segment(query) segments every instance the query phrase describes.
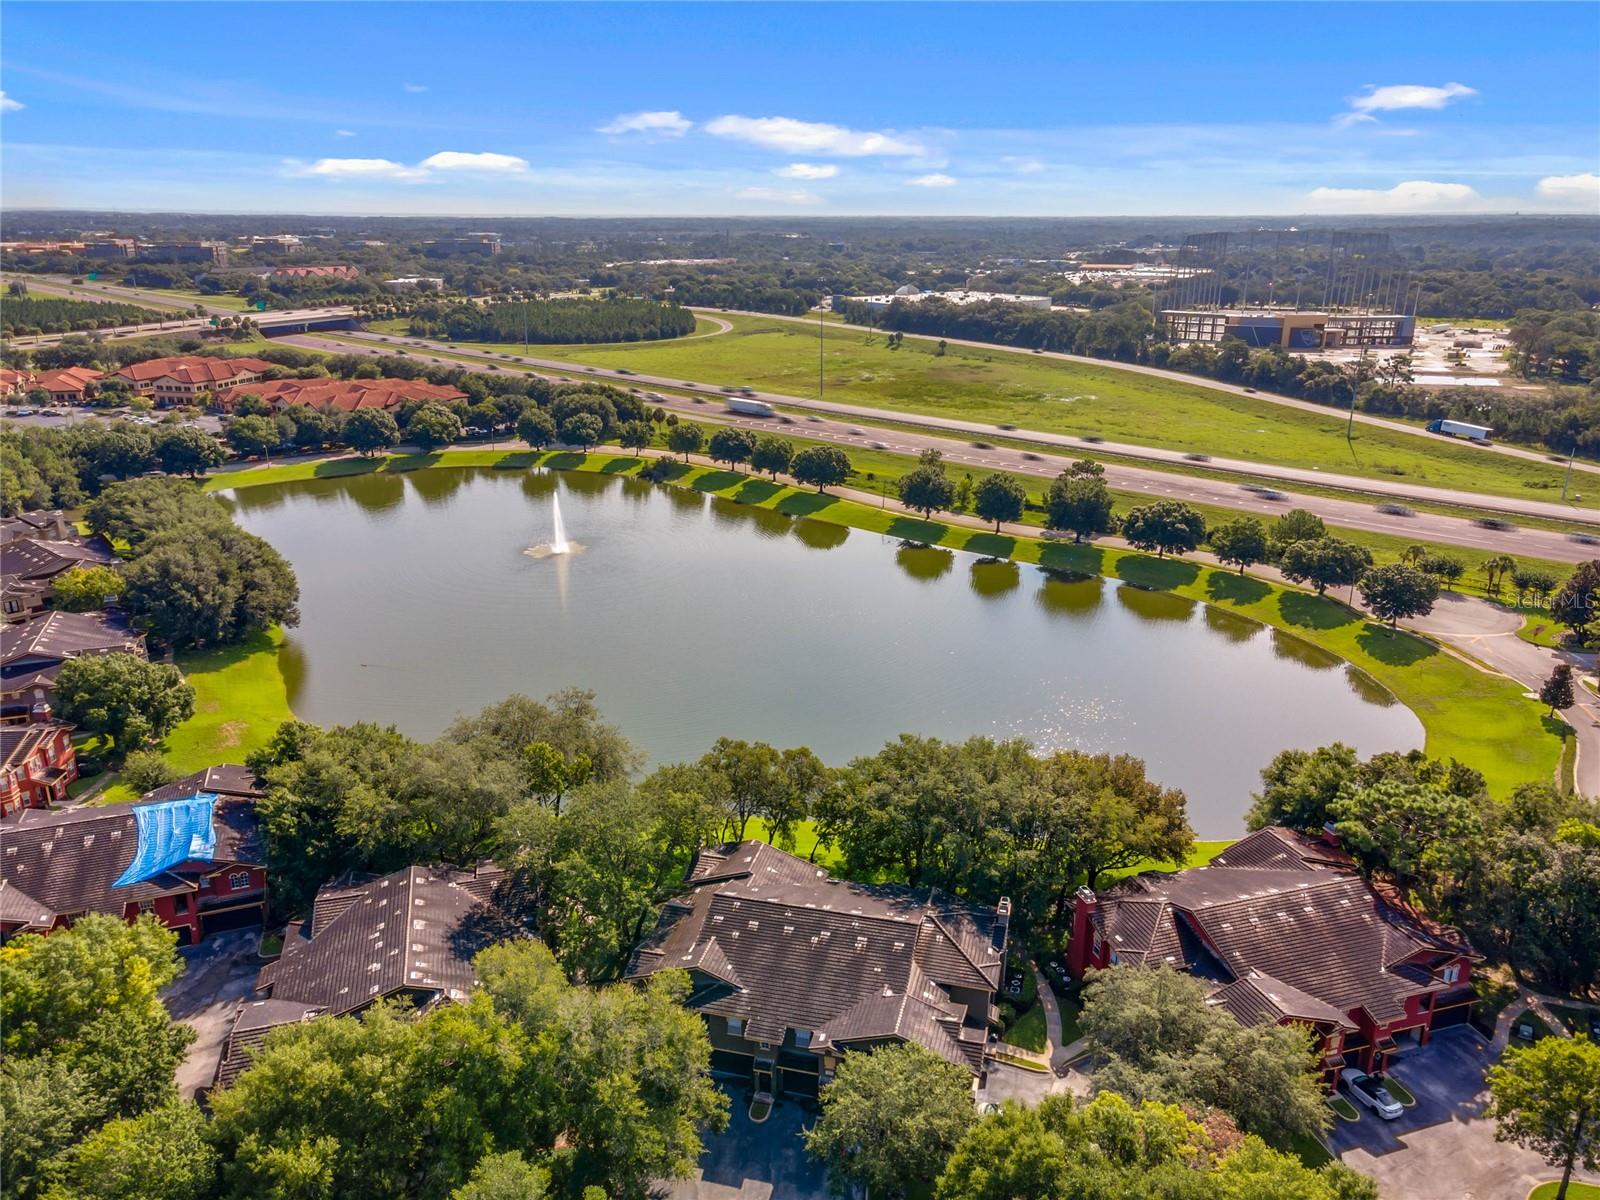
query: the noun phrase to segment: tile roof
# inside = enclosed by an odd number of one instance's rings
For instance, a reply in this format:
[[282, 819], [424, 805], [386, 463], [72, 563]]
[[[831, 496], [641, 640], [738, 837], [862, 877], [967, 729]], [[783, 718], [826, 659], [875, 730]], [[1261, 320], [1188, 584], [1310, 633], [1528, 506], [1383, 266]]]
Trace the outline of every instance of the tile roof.
[[243, 396], [252, 395], [275, 405], [304, 405], [320, 410], [329, 408], [345, 412], [366, 408], [390, 409], [411, 400], [450, 402], [467, 399], [466, 393], [456, 388], [418, 380], [382, 379], [329, 380], [323, 379], [286, 379], [243, 384], [219, 392], [218, 403], [228, 410]]
[[320, 1008], [286, 1000], [265, 999], [243, 1001], [225, 1039], [214, 1081], [219, 1086], [230, 1085], [248, 1065], [253, 1055], [264, 1042], [267, 1035], [274, 1029], [312, 1019], [322, 1013]]
[[86, 386], [104, 377], [102, 372], [82, 367], [69, 367], [40, 373], [32, 385], [50, 392], [82, 391]]
[[314, 1007], [335, 1015], [353, 1012], [379, 999], [403, 993], [417, 996], [419, 1004], [464, 998], [478, 983], [471, 960], [479, 948], [514, 931], [482, 897], [505, 876], [497, 867], [485, 866], [474, 872], [414, 865], [375, 880], [326, 886], [318, 895], [310, 927], [290, 926], [281, 958], [261, 969], [255, 986], [273, 999]]
[[119, 561], [106, 542], [98, 537], [67, 540], [48, 540], [30, 537], [13, 540], [0, 545], [0, 574], [23, 580], [51, 579], [77, 566], [108, 565]]
[[965, 1004], [951, 1003], [951, 987], [992, 994], [1000, 985], [1008, 924], [994, 908], [970, 905], [933, 890], [851, 883], [832, 879], [826, 871], [764, 843], [752, 841], [701, 851], [687, 874], [688, 892], [665, 905], [654, 933], [636, 949], [628, 973], [635, 978], [668, 968], [688, 969], [698, 988], [689, 1003], [702, 1011], [743, 1020], [747, 1037], [779, 1043], [790, 1029], [811, 1032], [811, 1047], [896, 1037], [916, 1041], [948, 1059], [974, 1067], [981, 1063], [987, 1031], [964, 1029]]
[[54, 737], [59, 730], [71, 730], [74, 726], [59, 722], [31, 721], [25, 724], [0, 725], [0, 772], [25, 762], [41, 745]]
[[[68, 810], [21, 809], [0, 821], [0, 897], [12, 888], [43, 912], [54, 916], [93, 911], [121, 916], [127, 904], [197, 890], [195, 881], [170, 871], [150, 880], [119, 888], [112, 885], [134, 859], [138, 838], [135, 804], [121, 803]], [[229, 863], [260, 864], [261, 854], [253, 805], [246, 801], [220, 801], [215, 808], [216, 849], [208, 871]]]
[[123, 367], [116, 373], [119, 377], [138, 383], [170, 378], [186, 384], [210, 384], [225, 383], [246, 374], [259, 375], [274, 368], [276, 364], [254, 357], [239, 357], [231, 358], [212, 356], [182, 355], [147, 360]]
[[1149, 873], [1122, 881], [1103, 895], [1096, 921], [1122, 963], [1195, 967], [1197, 955], [1220, 966], [1232, 982], [1258, 975], [1275, 986], [1253, 988], [1262, 995], [1251, 999], [1244, 988], [1233, 988], [1220, 1002], [1247, 1017], [1267, 1004], [1334, 1011], [1347, 1016], [1362, 1008], [1380, 1024], [1403, 1016], [1405, 998], [1438, 987], [1431, 966], [1459, 956], [1477, 957], [1458, 932], [1422, 922], [1411, 910], [1381, 895], [1348, 865], [1349, 859], [1311, 839], [1272, 828], [1251, 835], [1205, 866], [1171, 874]]
[[247, 767], [236, 764], [220, 764], [183, 777], [145, 793], [140, 802], [148, 803], [181, 799], [202, 793], [210, 793], [223, 796], [258, 798], [266, 793], [254, 775]]

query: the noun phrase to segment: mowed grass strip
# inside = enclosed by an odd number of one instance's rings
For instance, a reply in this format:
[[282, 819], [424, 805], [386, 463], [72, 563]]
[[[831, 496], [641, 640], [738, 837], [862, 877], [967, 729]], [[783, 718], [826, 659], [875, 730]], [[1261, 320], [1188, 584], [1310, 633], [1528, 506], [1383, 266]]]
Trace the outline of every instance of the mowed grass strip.
[[[941, 355], [934, 341], [908, 337], [899, 349], [889, 349], [884, 335], [852, 326], [823, 326], [826, 399], [865, 405], [1183, 451], [1494, 495], [1553, 500], [1560, 496], [1562, 466], [1490, 453], [1432, 436], [1358, 425], [1347, 443], [1345, 414], [1334, 410], [1311, 412], [1193, 384], [1120, 369], [1067, 362], [1016, 351], [949, 345]], [[741, 386], [805, 397], [817, 395], [818, 328], [786, 321], [726, 314], [733, 331], [716, 337], [593, 345], [530, 345], [527, 355], [719, 385]], [[462, 343], [463, 348], [521, 355], [521, 344]], [[1600, 506], [1600, 494], [1589, 494], [1582, 506]]]
[[[1138, 552], [1005, 535], [928, 520], [750, 476], [678, 463], [672, 465], [670, 483], [795, 518], [807, 517], [948, 550], [1035, 564], [1057, 573], [1103, 576], [1149, 590], [1165, 591], [1254, 620], [1328, 650], [1354, 665], [1415, 712], [1426, 730], [1426, 752], [1438, 758], [1455, 758], [1482, 772], [1494, 794], [1504, 796], [1520, 783], [1554, 780], [1563, 757], [1566, 725], [1545, 715], [1513, 680], [1483, 672], [1424, 638], [1375, 625], [1338, 601], [1180, 559], [1160, 559]], [[377, 471], [402, 472], [439, 466], [520, 469], [534, 466], [612, 474], [632, 474], [645, 460], [604, 451], [592, 454], [481, 449], [366, 459], [315, 460], [215, 475], [205, 483], [212, 490]]]

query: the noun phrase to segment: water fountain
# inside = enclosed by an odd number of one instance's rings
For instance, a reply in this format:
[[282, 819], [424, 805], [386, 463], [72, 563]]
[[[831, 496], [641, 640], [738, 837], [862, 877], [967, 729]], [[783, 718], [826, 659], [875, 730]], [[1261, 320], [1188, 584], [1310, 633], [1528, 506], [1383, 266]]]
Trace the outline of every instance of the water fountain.
[[583, 549], [581, 544], [570, 541], [567, 535], [561, 512], [558, 493], [552, 493], [552, 533], [550, 541], [529, 547], [525, 553], [532, 557], [539, 558], [555, 557], [575, 554]]

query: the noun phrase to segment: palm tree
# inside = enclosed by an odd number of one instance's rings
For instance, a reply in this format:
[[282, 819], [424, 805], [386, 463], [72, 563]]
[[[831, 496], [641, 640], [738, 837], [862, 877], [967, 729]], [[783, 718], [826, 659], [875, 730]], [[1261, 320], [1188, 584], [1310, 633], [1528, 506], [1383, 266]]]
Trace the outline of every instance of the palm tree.
[[1498, 595], [1505, 576], [1516, 569], [1517, 564], [1514, 558], [1505, 553], [1485, 560], [1481, 568], [1486, 578], [1486, 591], [1493, 595]]

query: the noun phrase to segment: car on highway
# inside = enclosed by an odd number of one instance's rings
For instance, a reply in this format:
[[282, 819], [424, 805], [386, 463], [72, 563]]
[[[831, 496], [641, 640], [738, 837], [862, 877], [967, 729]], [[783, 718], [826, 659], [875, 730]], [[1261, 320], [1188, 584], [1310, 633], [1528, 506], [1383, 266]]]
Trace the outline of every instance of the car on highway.
[[864, 436], [864, 432], [861, 428], [851, 427], [846, 431], [850, 434], [856, 436]]
[[1042, 456], [1034, 452], [1025, 452], [1021, 455], [1025, 460], [1032, 461], [1042, 461]]
[[1015, 431], [1019, 427], [1014, 424], [1006, 423], [996, 426], [1003, 431]]
[[1286, 494], [1278, 490], [1267, 488], [1261, 488], [1256, 492], [1262, 499], [1272, 501], [1283, 501], [1287, 499]]
[[1600, 545], [1600, 536], [1595, 535], [1578, 531], [1572, 531], [1567, 536], [1569, 540], [1582, 545]]
[[1403, 1114], [1403, 1106], [1385, 1089], [1381, 1078], [1352, 1067], [1341, 1070], [1341, 1080], [1358, 1102], [1376, 1112], [1385, 1120], [1395, 1120]]
[[825, 419], [816, 415], [808, 415], [806, 419], [810, 422], [820, 423]]
[[1245, 387], [1241, 389], [1244, 394], [1248, 394], [1252, 395], [1256, 394], [1256, 389], [1248, 387]]
[[1382, 503], [1375, 506], [1375, 510], [1380, 514], [1403, 517], [1415, 517], [1415, 512], [1405, 505], [1394, 503]]
[[974, 448], [981, 450], [990, 450], [994, 449], [993, 444], [983, 441], [974, 441], [969, 444]]
[[1473, 523], [1481, 528], [1502, 532], [1514, 531], [1516, 527], [1511, 523], [1503, 519], [1491, 517], [1476, 518]]
[[873, 441], [870, 446], [876, 450], [888, 450], [889, 448], [886, 444], [880, 441]]

